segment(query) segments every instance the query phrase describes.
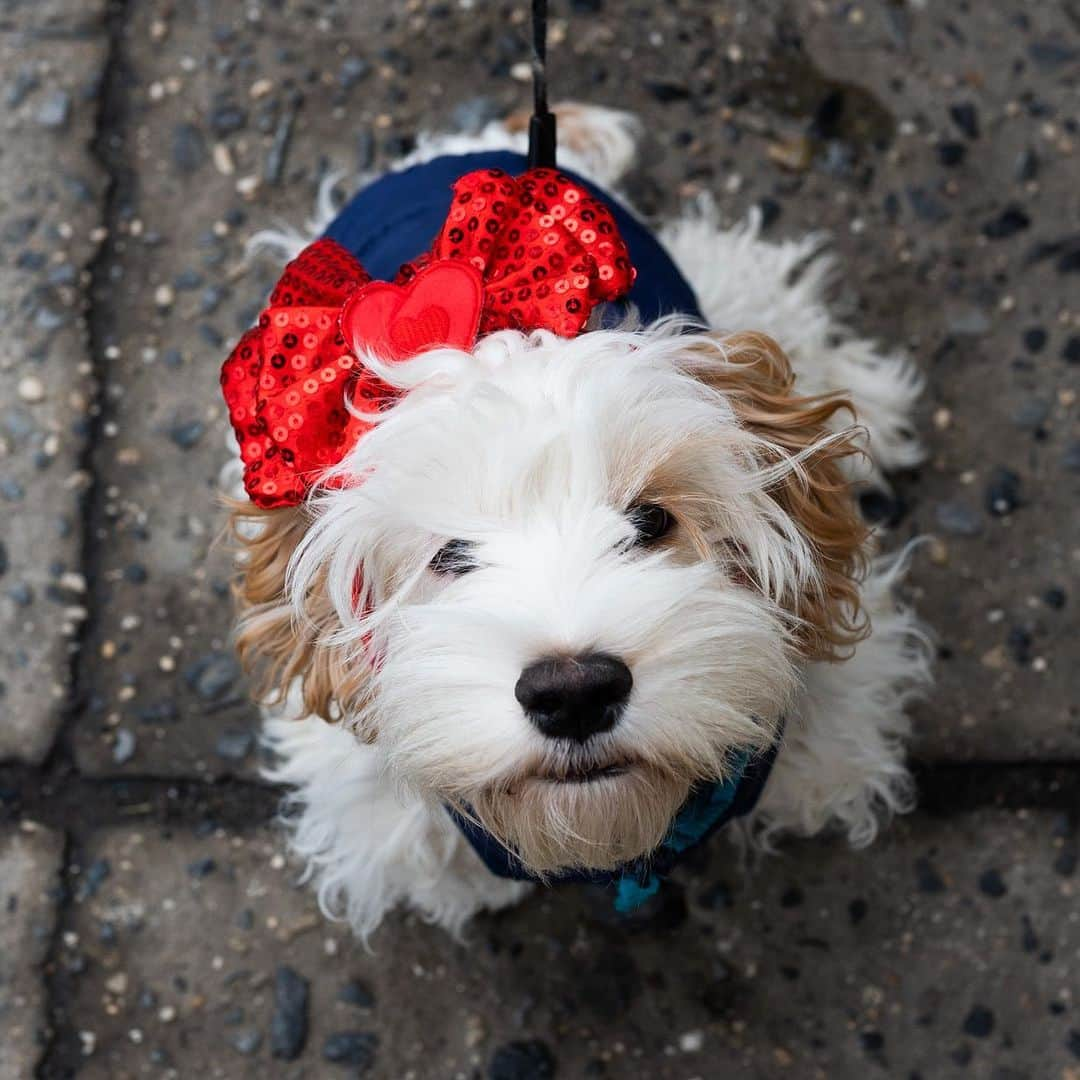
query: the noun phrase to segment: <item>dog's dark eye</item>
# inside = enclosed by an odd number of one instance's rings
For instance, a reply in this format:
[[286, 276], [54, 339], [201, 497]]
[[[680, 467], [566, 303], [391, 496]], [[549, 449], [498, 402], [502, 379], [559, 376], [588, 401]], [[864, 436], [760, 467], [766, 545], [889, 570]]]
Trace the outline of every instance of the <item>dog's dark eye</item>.
[[460, 576], [477, 568], [477, 563], [474, 557], [475, 546], [472, 542], [460, 539], [452, 539], [442, 546], [429, 563], [431, 571], [437, 574], [451, 574]]
[[642, 503], [630, 508], [628, 516], [636, 531], [635, 544], [645, 546], [652, 544], [668, 534], [675, 524], [673, 516], [660, 505], [651, 503]]

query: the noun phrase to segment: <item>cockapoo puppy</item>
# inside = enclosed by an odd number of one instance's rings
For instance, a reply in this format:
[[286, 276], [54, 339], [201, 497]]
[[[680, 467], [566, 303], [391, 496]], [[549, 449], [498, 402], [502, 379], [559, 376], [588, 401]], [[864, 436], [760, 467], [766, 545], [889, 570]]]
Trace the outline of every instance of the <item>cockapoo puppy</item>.
[[[771, 244], [759, 239], [759, 219], [724, 230], [709, 203], [699, 203], [645, 241], [635, 294], [684, 289], [698, 308], [692, 316], [657, 318], [648, 301], [611, 318], [600, 304], [582, 334], [496, 327], [465, 348], [439, 347], [390, 360], [369, 342], [348, 342], [383, 398], [294, 504], [234, 502], [240, 552], [238, 649], [259, 679], [275, 780], [288, 785], [292, 849], [306, 861], [323, 909], [367, 936], [399, 904], [457, 933], [472, 914], [516, 903], [537, 881], [598, 880], [652, 892], [654, 862], [666, 869], [689, 810], [711, 799], [724, 812], [691, 823], [692, 842], [735, 816], [740, 834], [767, 845], [777, 835], [839, 830], [857, 847], [872, 841], [882, 820], [910, 803], [904, 706], [928, 681], [927, 637], [893, 595], [904, 558], [877, 556], [854, 499], [858, 487], [921, 458], [910, 420], [921, 380], [905, 356], [858, 337], [832, 317], [823, 299], [833, 266], [817, 237]], [[560, 114], [560, 166], [610, 192], [634, 161], [639, 131], [628, 115], [601, 108], [567, 106]], [[524, 149], [521, 126], [510, 120], [474, 135], [427, 137], [382, 183], [390, 199], [415, 197], [407, 183], [437, 163], [462, 173]], [[346, 245], [369, 267], [385, 222], [368, 222], [368, 237]], [[624, 226], [645, 232], [618, 199], [608, 197]], [[297, 255], [300, 236], [261, 236]], [[238, 492], [240, 464], [232, 464], [227, 486]], [[326, 204], [316, 234], [334, 217]]]

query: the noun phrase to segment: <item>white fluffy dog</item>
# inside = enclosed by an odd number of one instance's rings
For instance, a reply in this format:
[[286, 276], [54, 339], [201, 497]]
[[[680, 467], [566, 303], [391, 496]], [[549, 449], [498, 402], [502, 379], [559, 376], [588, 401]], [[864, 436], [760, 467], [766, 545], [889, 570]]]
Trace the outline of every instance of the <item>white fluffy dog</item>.
[[[837, 325], [823, 301], [831, 266], [816, 237], [776, 244], [760, 240], [758, 221], [725, 231], [708, 204], [662, 227], [659, 237], [697, 293], [710, 333], [672, 321], [592, 330], [572, 339], [506, 330], [483, 337], [471, 352], [440, 348], [399, 364], [370, 363], [402, 395], [336, 469], [364, 483], [319, 486], [300, 507], [263, 511], [235, 504], [241, 555], [239, 651], [266, 678], [265, 737], [279, 758], [270, 778], [290, 786], [292, 848], [307, 862], [323, 908], [365, 936], [399, 903], [456, 932], [473, 913], [518, 902], [531, 885], [490, 874], [447, 810], [452, 806], [509, 849], [540, 880], [567, 870], [613, 868], [653, 852], [696, 785], [722, 780], [738, 758], [782, 741], [766, 787], [739, 831], [759, 840], [839, 828], [856, 847], [871, 842], [883, 817], [910, 804], [904, 705], [928, 680], [928, 649], [918, 623], [891, 595], [902, 561], [875, 557], [852, 496], [855, 485], [920, 460], [910, 416], [921, 382], [907, 359]], [[638, 134], [632, 119], [607, 109], [570, 107], [562, 114], [560, 163], [612, 189], [633, 161]], [[493, 124], [476, 136], [426, 137], [404, 165], [450, 153], [524, 145], [516, 125]]]

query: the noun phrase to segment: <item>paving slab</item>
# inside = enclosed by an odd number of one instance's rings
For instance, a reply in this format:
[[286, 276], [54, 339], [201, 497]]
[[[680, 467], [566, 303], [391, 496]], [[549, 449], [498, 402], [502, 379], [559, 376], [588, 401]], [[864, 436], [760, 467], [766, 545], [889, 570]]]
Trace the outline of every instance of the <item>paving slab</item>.
[[21, 828], [0, 830], [0, 1080], [23, 1080], [32, 1075], [47, 1041], [43, 966], [53, 938], [60, 892], [59, 876], [64, 840], [58, 833], [26, 823]]
[[[1075, 184], [1076, 165], [1074, 21], [1071, 5], [852, 4], [845, 2], [711, 4], [681, 0], [623, 19], [611, 4], [575, 4], [553, 21], [550, 75], [559, 95], [632, 108], [644, 118], [650, 142], [632, 194], [647, 212], [670, 210], [682, 199], [711, 191], [732, 222], [759, 205], [775, 239], [824, 229], [833, 235], [845, 269], [835, 295], [838, 308], [858, 330], [910, 348], [928, 380], [922, 417], [930, 459], [883, 508], [894, 523], [893, 543], [934, 531], [939, 539], [917, 559], [910, 588], [941, 642], [940, 688], [918, 717], [917, 752], [926, 759], [1075, 760], [1080, 753], [1077, 674], [1067, 644], [1077, 638], [1077, 351]], [[352, 176], [401, 154], [422, 128], [479, 121], [525, 103], [526, 5], [346, 2], [311, 5], [285, 0], [275, 5], [132, 4], [119, 34], [125, 71], [110, 163], [120, 182], [105, 288], [95, 299], [109, 341], [107, 437], [93, 458], [107, 494], [97, 521], [91, 601], [97, 612], [85, 682], [92, 708], [76, 734], [77, 761], [90, 774], [214, 775], [252, 772], [249, 710], [228, 655], [227, 558], [210, 544], [220, 523], [213, 504], [226, 431], [216, 374], [227, 348], [254, 315], [280, 267], [244, 258], [244, 241], [261, 227], [305, 221], [319, 177], [332, 167]]]
[[0, 5], [0, 32], [38, 39], [76, 38], [86, 35], [95, 35], [100, 32], [102, 16], [106, 6], [104, 0], [88, 0], [84, 3], [79, 3], [74, 0], [4, 0]]
[[627, 921], [613, 914], [608, 893], [576, 886], [534, 896], [517, 909], [478, 921], [465, 944], [411, 918], [399, 917], [377, 933], [368, 951], [318, 915], [308, 891], [294, 887], [295, 868], [283, 863], [273, 834], [121, 828], [98, 834], [85, 852], [60, 962], [78, 971], [67, 1022], [81, 1033], [82, 1077], [363, 1075], [392, 1078], [551, 1077], [688, 1078], [713, 1076], [866, 1078], [875, 1075], [1075, 1080], [1080, 1064], [1080, 1029], [1075, 974], [1080, 938], [1076, 899], [1077, 822], [1047, 813], [978, 812], [945, 822], [918, 815], [898, 825], [879, 845], [859, 854], [827, 841], [792, 846], [746, 878], [725, 842], [717, 841], [647, 915]]
[[86, 612], [85, 582], [81, 573], [82, 519], [80, 500], [89, 483], [82, 459], [89, 431], [93, 389], [83, 306], [87, 267], [100, 241], [104, 177], [89, 151], [97, 112], [96, 96], [107, 54], [102, 2], [0, 7], [0, 94], [4, 103], [0, 144], [0, 320], [5, 328], [0, 354], [0, 760], [41, 761], [52, 744], [69, 687], [70, 657]]

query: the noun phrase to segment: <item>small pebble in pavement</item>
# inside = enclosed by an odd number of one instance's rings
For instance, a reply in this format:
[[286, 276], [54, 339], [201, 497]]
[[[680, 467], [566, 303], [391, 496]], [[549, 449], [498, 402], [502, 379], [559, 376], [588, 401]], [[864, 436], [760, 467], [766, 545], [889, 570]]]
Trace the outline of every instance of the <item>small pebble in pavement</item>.
[[116, 731], [113, 749], [113, 759], [116, 764], [121, 765], [125, 764], [132, 759], [135, 753], [137, 744], [136, 735], [129, 729], [121, 728]]
[[975, 1038], [985, 1038], [991, 1035], [995, 1026], [994, 1012], [985, 1006], [976, 1004], [970, 1010], [963, 1023], [963, 1030], [965, 1034]]
[[986, 509], [993, 515], [1000, 517], [1007, 516], [1020, 506], [1020, 498], [1021, 480], [1018, 474], [1005, 466], [998, 466], [992, 472], [987, 484], [985, 494]]
[[930, 894], [944, 893], [948, 887], [941, 875], [929, 858], [921, 857], [915, 863], [916, 882], [918, 890], [923, 893]]
[[247, 125], [247, 113], [243, 108], [232, 102], [224, 102], [219, 104], [210, 111], [207, 120], [209, 128], [215, 136], [221, 138], [242, 130]]
[[234, 658], [224, 653], [209, 653], [198, 660], [185, 671], [185, 679], [198, 696], [204, 700], [211, 701], [218, 699], [228, 690], [239, 677], [240, 673], [238, 665]]
[[967, 146], [961, 142], [951, 141], [940, 143], [937, 148], [938, 161], [945, 167], [950, 168], [958, 166], [964, 161], [967, 153]]
[[71, 106], [71, 96], [66, 91], [56, 90], [49, 94], [39, 107], [36, 114], [36, 119], [39, 125], [46, 128], [59, 130], [66, 127], [70, 118]]
[[1032, 659], [1033, 641], [1031, 633], [1023, 626], [1014, 626], [1008, 632], [1006, 643], [1009, 653], [1017, 664], [1024, 666], [1030, 663]]
[[1052, 586], [1043, 593], [1043, 603], [1053, 610], [1060, 611], [1065, 607], [1067, 599], [1067, 595], [1064, 589], [1058, 586]]
[[215, 748], [217, 755], [226, 761], [237, 762], [243, 761], [250, 753], [254, 745], [255, 739], [253, 732], [240, 730], [226, 730], [216, 741]]
[[370, 62], [360, 57], [350, 56], [343, 60], [338, 73], [338, 81], [343, 90], [349, 90], [358, 83], [368, 77], [372, 70]]
[[556, 1075], [556, 1059], [545, 1042], [536, 1039], [532, 1040], [510, 1042], [496, 1049], [492, 1057], [488, 1070], [488, 1080], [549, 1080]]
[[978, 887], [983, 894], [991, 898], [997, 899], [1005, 896], [1008, 890], [1000, 872], [996, 869], [992, 868], [983, 872], [978, 879]]
[[5, 95], [5, 103], [9, 109], [15, 109], [25, 101], [27, 97], [39, 87], [40, 83], [37, 73], [32, 66], [27, 65], [20, 68], [15, 77], [9, 85]]
[[646, 90], [655, 100], [662, 104], [666, 104], [686, 100], [690, 97], [690, 91], [686, 84], [668, 79], [647, 79], [644, 84]]
[[935, 519], [938, 525], [942, 530], [951, 535], [971, 537], [976, 536], [982, 531], [983, 525], [982, 519], [976, 511], [960, 501], [950, 501], [938, 504], [935, 510]]
[[1017, 180], [1024, 182], [1034, 180], [1038, 174], [1039, 168], [1039, 158], [1036, 152], [1030, 148], [1026, 148], [1017, 155], [1015, 165], [1015, 175]]
[[352, 1032], [341, 1032], [328, 1035], [323, 1046], [323, 1056], [325, 1060], [337, 1064], [350, 1065], [365, 1072], [374, 1062], [377, 1040], [375, 1035], [370, 1033]]
[[19, 380], [18, 387], [18, 395], [24, 402], [35, 404], [43, 401], [46, 393], [43, 381], [35, 375], [29, 375]]
[[183, 450], [189, 450], [198, 445], [205, 431], [205, 425], [200, 419], [175, 423], [169, 430], [169, 437], [176, 446]]
[[979, 137], [980, 132], [978, 112], [976, 106], [968, 101], [950, 106], [949, 113], [955, 125], [964, 135], [973, 140]]
[[1048, 338], [1047, 332], [1041, 327], [1034, 326], [1028, 328], [1023, 332], [1022, 339], [1026, 349], [1030, 352], [1034, 354], [1040, 353], [1045, 346]]
[[256, 1028], [237, 1033], [230, 1040], [233, 1047], [240, 1053], [247, 1056], [255, 1055], [262, 1045], [262, 1034]]
[[983, 235], [992, 240], [999, 240], [1006, 239], [1028, 228], [1031, 223], [1030, 215], [1022, 208], [1014, 204], [1006, 207], [995, 217], [986, 222], [982, 229]]
[[192, 174], [200, 168], [207, 158], [205, 138], [199, 128], [190, 123], [183, 123], [176, 126], [173, 133], [172, 159], [175, 169], [182, 174]]
[[281, 966], [276, 970], [274, 988], [274, 1011], [270, 1029], [271, 1051], [273, 1057], [288, 1061], [295, 1060], [302, 1052], [306, 1044], [308, 1035], [309, 981], [289, 966]]
[[354, 979], [349, 981], [339, 992], [338, 1000], [358, 1008], [369, 1009], [373, 1008], [375, 1004], [375, 997], [369, 986], [362, 981]]
[[1014, 410], [1010, 418], [1013, 425], [1022, 430], [1036, 432], [1042, 428], [1051, 413], [1051, 403], [1045, 399], [1037, 398], [1031, 398], [1019, 404]]

